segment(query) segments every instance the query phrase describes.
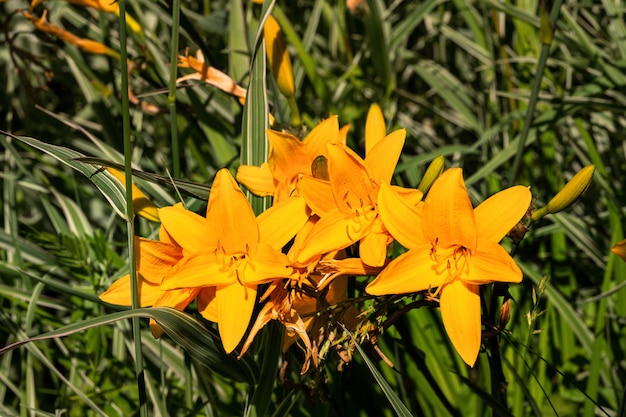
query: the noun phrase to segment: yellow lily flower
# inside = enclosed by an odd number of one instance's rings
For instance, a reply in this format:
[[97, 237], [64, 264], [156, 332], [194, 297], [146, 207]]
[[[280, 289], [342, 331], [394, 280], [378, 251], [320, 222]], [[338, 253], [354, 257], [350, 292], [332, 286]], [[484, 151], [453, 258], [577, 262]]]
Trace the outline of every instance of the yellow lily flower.
[[[228, 354], [236, 348], [246, 331], [256, 303], [257, 285], [290, 276], [289, 258], [273, 247], [279, 245], [274, 239], [284, 241], [295, 234], [295, 230], [287, 237], [281, 231], [269, 242], [260, 241], [259, 221], [255, 216], [249, 203], [227, 169], [222, 169], [217, 174], [212, 186], [205, 218], [189, 211], [176, 210], [172, 208], [162, 208], [159, 213], [161, 221], [176, 243], [182, 247], [183, 258], [166, 274], [160, 286], [162, 290], [186, 289], [215, 287], [215, 299], [210, 303], [215, 303], [217, 324], [224, 348]], [[291, 205], [283, 206], [285, 217], [291, 216]], [[301, 212], [302, 206], [296, 202], [294, 210]], [[270, 220], [275, 217], [266, 214]]]
[[256, 195], [263, 196], [273, 196], [275, 204], [282, 201], [292, 195], [300, 174], [311, 175], [311, 165], [315, 158], [321, 155], [326, 156], [326, 144], [340, 142], [339, 133], [338, 118], [334, 116], [321, 122], [302, 140], [291, 134], [270, 130], [266, 131], [270, 147], [267, 165], [259, 167], [241, 165], [238, 170], [236, 177], [239, 182]]
[[309, 259], [321, 254], [345, 248], [360, 241], [360, 258], [366, 264], [372, 266], [381, 266], [385, 263], [387, 245], [393, 240], [379, 219], [377, 206], [378, 192], [381, 183], [389, 183], [405, 141], [406, 131], [402, 129], [389, 134], [372, 148], [364, 160], [343, 144], [328, 144], [328, 169], [329, 181], [303, 176], [298, 184], [299, 191], [313, 211], [320, 219], [307, 237], [297, 257], [298, 262], [305, 263]]
[[[109, 0], [66, 0], [70, 3], [73, 4], [92, 8], [108, 13], [113, 13], [119, 16], [119, 4], [117, 1]], [[142, 29], [140, 24], [133, 18], [127, 13], [126, 18], [126, 23], [129, 28], [135, 33], [142, 34]]]
[[510, 255], [498, 243], [524, 215], [531, 201], [531, 193], [527, 187], [515, 186], [495, 194], [473, 209], [465, 186], [460, 168], [453, 168], [446, 171], [435, 181], [422, 206], [412, 207], [407, 204], [402, 205], [403, 199], [389, 187], [381, 187], [379, 206], [383, 220], [393, 235], [398, 228], [402, 231], [394, 237], [410, 250], [392, 261], [366, 289], [369, 294], [376, 295], [411, 293], [437, 287], [443, 324], [456, 350], [468, 365], [473, 366], [477, 358], [481, 342], [481, 316], [479, 285], [496, 282], [519, 283], [522, 279], [522, 272]]
[[[165, 228], [161, 225], [158, 241], [136, 237], [138, 284], [140, 307], [148, 307], [169, 306], [183, 311], [195, 298], [199, 297], [205, 301], [202, 307], [198, 301], [199, 310], [204, 317], [212, 321], [216, 321], [214, 309], [208, 305], [215, 296], [215, 288], [188, 288], [169, 290], [160, 289], [160, 285], [164, 277], [183, 257], [182, 248], [174, 242]], [[107, 290], [99, 296], [101, 300], [111, 304], [131, 306], [131, 286], [130, 275], [128, 274], [113, 282]], [[156, 339], [164, 333], [159, 325], [151, 318], [150, 326], [153, 335]], [[175, 210], [184, 211], [183, 207], [179, 204], [171, 208]]]

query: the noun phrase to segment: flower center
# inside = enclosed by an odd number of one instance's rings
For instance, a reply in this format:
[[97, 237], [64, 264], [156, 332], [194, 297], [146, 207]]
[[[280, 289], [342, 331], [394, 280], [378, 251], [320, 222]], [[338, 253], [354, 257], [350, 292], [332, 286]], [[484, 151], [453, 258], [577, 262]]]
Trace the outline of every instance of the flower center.
[[245, 269], [250, 264], [249, 259], [249, 246], [246, 244], [245, 252], [241, 253], [227, 254], [224, 248], [218, 240], [214, 253], [217, 259], [217, 262], [222, 264], [224, 270], [229, 270], [231, 276], [234, 276], [238, 283], [243, 286], [243, 282], [245, 281]]
[[462, 274], [469, 274], [471, 253], [469, 249], [460, 245], [455, 245], [449, 248], [438, 248], [438, 238], [433, 242], [431, 243], [430, 258], [435, 264], [433, 268], [437, 275], [446, 274], [446, 277], [442, 284], [436, 292], [435, 295], [438, 293], [440, 288], [445, 284], [455, 279], [461, 279]]

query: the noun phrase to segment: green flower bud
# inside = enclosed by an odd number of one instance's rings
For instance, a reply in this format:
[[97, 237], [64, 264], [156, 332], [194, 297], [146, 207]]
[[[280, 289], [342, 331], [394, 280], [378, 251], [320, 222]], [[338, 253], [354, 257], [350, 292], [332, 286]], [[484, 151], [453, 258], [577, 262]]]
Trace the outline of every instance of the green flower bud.
[[565, 209], [575, 202], [589, 187], [591, 183], [595, 169], [595, 165], [588, 165], [579, 171], [563, 188], [560, 192], [551, 199], [547, 205], [549, 213], [556, 213]]
[[440, 176], [443, 171], [445, 163], [445, 158], [440, 155], [433, 160], [427, 169], [419, 184], [417, 188], [419, 190], [424, 194], [426, 194], [436, 179]]
[[589, 187], [591, 183], [595, 169], [595, 165], [588, 165], [582, 169], [550, 200], [546, 206], [535, 211], [532, 215], [531, 220], [534, 222], [546, 215], [560, 212], [567, 208], [577, 200]]

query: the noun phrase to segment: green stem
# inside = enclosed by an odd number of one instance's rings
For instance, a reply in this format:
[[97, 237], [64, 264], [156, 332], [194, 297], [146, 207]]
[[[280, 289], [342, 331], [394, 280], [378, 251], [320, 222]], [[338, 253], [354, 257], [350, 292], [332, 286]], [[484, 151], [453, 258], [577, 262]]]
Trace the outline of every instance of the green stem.
[[562, 0], [555, 0], [552, 6], [549, 17], [544, 17], [547, 12], [545, 2], [541, 1], [540, 12], [542, 14], [541, 27], [542, 48], [538, 59], [536, 72], [531, 87], [531, 92], [518, 147], [512, 167], [509, 173], [508, 182], [512, 185], [518, 173], [524, 148], [529, 134], [536, 105], [538, 100], [538, 96], [553, 38], [555, 23], [558, 16]]
[[[119, 6], [120, 46], [122, 114], [124, 147], [126, 202], [127, 231], [129, 255], [129, 266], [131, 281], [131, 304], [133, 309], [140, 308], [135, 255], [134, 232], [134, 216], [132, 202], [132, 170], [131, 166], [132, 150], [130, 138], [130, 122], [128, 88], [129, 83], [128, 64], [126, 45], [126, 0], [119, 0]], [[147, 417], [147, 406], [145, 380], [139, 317], [133, 317], [132, 323], [135, 353], [135, 368], [139, 399], [139, 416]]]
[[172, 7], [172, 22], [171, 43], [170, 60], [171, 64], [170, 68], [169, 91], [168, 99], [170, 118], [170, 129], [172, 149], [172, 174], [174, 178], [180, 178], [180, 149], [177, 125], [176, 98], [176, 89], [178, 45], [180, 18], [180, 0], [173, 0]]

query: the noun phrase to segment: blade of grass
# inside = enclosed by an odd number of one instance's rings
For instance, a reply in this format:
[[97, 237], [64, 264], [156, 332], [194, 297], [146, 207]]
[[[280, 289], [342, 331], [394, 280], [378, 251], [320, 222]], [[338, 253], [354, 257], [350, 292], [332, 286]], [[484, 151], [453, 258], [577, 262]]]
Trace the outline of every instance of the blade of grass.
[[[133, 309], [137, 309], [140, 305], [139, 298], [134, 231], [134, 217], [132, 199], [132, 169], [131, 165], [132, 151], [130, 136], [130, 124], [128, 68], [126, 29], [126, 0], [119, 0], [119, 7], [120, 58], [121, 70], [122, 116], [125, 171], [126, 180], [125, 189], [125, 208], [127, 227], [127, 244], [129, 256], [129, 270], [131, 282], [131, 304]], [[132, 317], [133, 339], [135, 350], [135, 370], [139, 400], [139, 416], [148, 417], [146, 391], [139, 317]]]
[[411, 412], [406, 407], [395, 392], [387, 382], [367, 355], [363, 349], [353, 336], [341, 323], [339, 323], [343, 328], [344, 332], [348, 333], [353, 341], [354, 345], [361, 355], [366, 365], [377, 383], [389, 401], [397, 416], [404, 417], [412, 417]]

